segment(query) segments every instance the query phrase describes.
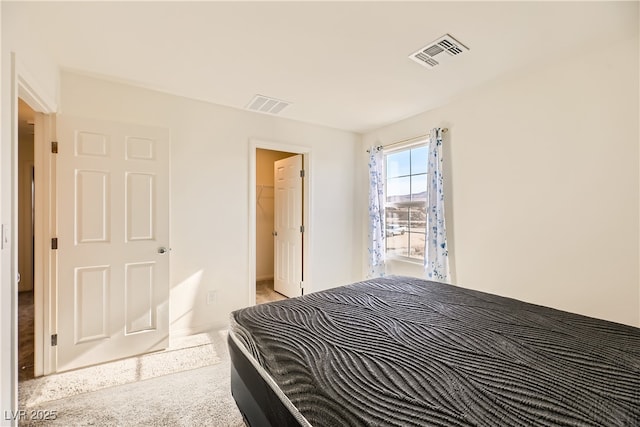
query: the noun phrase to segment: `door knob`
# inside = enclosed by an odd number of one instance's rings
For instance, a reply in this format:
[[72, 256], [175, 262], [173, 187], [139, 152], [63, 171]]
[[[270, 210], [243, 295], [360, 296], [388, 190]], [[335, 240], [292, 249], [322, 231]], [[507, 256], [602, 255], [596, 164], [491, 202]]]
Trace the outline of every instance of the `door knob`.
[[159, 254], [163, 254], [167, 252], [167, 249], [164, 247], [159, 247], [157, 251]]

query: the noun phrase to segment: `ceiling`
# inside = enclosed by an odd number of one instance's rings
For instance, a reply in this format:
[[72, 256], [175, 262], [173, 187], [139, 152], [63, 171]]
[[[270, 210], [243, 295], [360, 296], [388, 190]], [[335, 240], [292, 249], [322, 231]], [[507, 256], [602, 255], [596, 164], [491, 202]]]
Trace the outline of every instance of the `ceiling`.
[[[245, 108], [256, 93], [291, 102], [278, 116], [356, 132], [365, 132], [442, 105], [480, 85], [529, 67], [541, 66], [577, 52], [592, 50], [597, 61], [597, 50], [638, 33], [638, 2], [363, 2], [211, 2], [122, 1], [106, 2], [2, 2], [2, 18], [14, 20], [31, 31], [30, 37], [49, 51], [53, 60], [63, 68], [231, 107]], [[447, 33], [469, 47], [469, 51], [433, 69], [427, 69], [410, 60], [409, 55]]]

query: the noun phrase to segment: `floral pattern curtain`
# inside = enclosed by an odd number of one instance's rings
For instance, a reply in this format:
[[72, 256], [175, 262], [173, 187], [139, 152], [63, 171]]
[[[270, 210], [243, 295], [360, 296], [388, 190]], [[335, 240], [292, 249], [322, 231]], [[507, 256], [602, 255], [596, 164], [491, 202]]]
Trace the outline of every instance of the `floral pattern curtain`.
[[369, 207], [368, 258], [369, 269], [368, 276], [371, 278], [384, 276], [385, 264], [384, 199], [384, 186], [383, 167], [384, 155], [380, 147], [372, 147], [369, 151]]
[[442, 133], [440, 128], [433, 128], [430, 133], [428, 144], [427, 187], [426, 202], [427, 222], [425, 244], [425, 256], [424, 265], [426, 274], [429, 279], [448, 283], [450, 278], [444, 204], [445, 202], [443, 180]]

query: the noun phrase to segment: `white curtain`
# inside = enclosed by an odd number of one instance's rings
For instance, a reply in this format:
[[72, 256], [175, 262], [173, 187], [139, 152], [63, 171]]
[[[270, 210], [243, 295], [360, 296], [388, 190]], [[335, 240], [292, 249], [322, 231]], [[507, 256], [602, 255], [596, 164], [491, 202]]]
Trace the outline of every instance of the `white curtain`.
[[426, 274], [429, 279], [448, 283], [450, 278], [444, 204], [445, 200], [443, 181], [442, 133], [440, 128], [433, 128], [430, 133], [428, 144], [427, 175], [427, 191], [426, 204], [427, 222], [425, 244], [425, 256], [424, 265]]
[[372, 147], [369, 151], [369, 222], [368, 245], [368, 261], [369, 266], [368, 277], [372, 278], [384, 276], [385, 266], [385, 252], [384, 211], [384, 193], [383, 166], [384, 156], [381, 147]]

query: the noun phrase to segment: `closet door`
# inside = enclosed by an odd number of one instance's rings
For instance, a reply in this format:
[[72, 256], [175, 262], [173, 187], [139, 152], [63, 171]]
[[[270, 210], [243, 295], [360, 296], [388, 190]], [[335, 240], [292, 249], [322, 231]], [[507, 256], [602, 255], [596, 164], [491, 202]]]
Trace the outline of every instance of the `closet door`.
[[275, 213], [274, 254], [275, 258], [274, 275], [274, 290], [288, 297], [293, 297], [302, 295], [303, 222], [302, 208], [303, 194], [303, 178], [301, 172], [303, 168], [303, 155], [297, 155], [274, 162]]

